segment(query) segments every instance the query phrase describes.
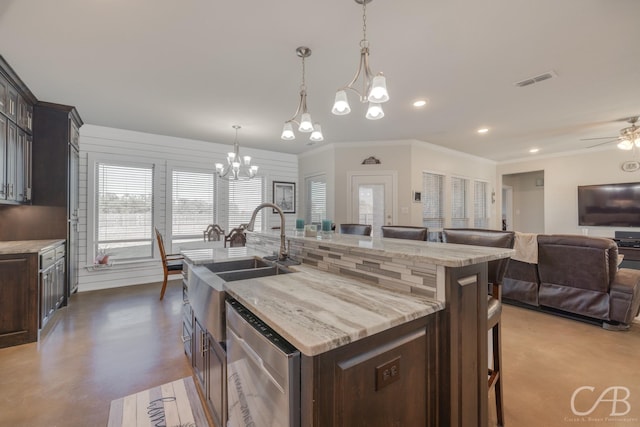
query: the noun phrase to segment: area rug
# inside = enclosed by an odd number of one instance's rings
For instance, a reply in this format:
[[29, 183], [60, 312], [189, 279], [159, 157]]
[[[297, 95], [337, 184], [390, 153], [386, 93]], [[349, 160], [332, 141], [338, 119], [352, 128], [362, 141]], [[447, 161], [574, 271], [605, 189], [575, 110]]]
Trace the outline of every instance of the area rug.
[[111, 403], [108, 423], [108, 427], [209, 427], [201, 402], [192, 377], [187, 377], [114, 400]]

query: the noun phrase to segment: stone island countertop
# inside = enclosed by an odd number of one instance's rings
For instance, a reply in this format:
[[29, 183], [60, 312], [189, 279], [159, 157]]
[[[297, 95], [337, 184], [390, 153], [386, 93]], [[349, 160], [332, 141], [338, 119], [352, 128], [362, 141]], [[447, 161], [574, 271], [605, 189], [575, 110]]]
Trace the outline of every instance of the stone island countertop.
[[48, 240], [30, 240], [8, 241], [0, 241], [0, 255], [28, 253], [37, 253], [48, 248], [53, 247], [65, 241], [62, 239], [50, 239]]
[[428, 297], [388, 289], [306, 266], [300, 265], [290, 267], [295, 273], [224, 283], [225, 290], [304, 354], [310, 356], [316, 355], [438, 311], [444, 309], [444, 303]]

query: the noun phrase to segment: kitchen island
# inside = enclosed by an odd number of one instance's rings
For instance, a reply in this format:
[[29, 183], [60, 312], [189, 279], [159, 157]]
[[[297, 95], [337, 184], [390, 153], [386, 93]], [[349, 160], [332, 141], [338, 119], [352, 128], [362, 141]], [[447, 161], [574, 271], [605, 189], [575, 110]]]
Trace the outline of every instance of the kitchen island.
[[[287, 237], [290, 256], [301, 261], [302, 265], [291, 267], [296, 273], [224, 283], [225, 291], [301, 352], [300, 425], [433, 425], [484, 426], [487, 422], [486, 286], [486, 262], [510, 256], [512, 250], [357, 236], [329, 235], [325, 238]], [[279, 235], [252, 232], [249, 236], [245, 257], [269, 254], [280, 245]], [[209, 258], [185, 251], [187, 259], [197, 271], [198, 265], [222, 260], [225, 254], [218, 252]]]

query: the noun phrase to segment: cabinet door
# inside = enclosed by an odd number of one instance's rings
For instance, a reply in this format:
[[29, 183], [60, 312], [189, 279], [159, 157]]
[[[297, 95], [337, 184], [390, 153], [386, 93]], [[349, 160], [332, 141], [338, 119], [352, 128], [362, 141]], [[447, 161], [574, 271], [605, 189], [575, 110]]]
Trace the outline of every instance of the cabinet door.
[[[7, 134], [8, 130], [7, 128], [8, 122], [6, 117], [0, 115], [0, 200], [4, 200], [7, 198], [6, 177], [7, 151]], [[2, 83], [0, 80], [0, 84]]]
[[15, 200], [19, 202], [23, 202], [26, 200], [25, 193], [25, 162], [26, 134], [24, 130], [18, 128], [18, 134], [15, 157]]
[[17, 140], [17, 126], [9, 120], [8, 125], [6, 152], [6, 160], [7, 158], [6, 167], [6, 199], [14, 202], [17, 198], [16, 195], [16, 176], [17, 170], [16, 166]]
[[24, 149], [23, 162], [24, 189], [25, 201], [31, 201], [32, 185], [32, 155], [33, 139], [31, 135], [27, 134], [26, 136]]
[[6, 113], [7, 106], [8, 102], [8, 82], [1, 74], [0, 77], [0, 113]]
[[227, 422], [226, 381], [227, 381], [226, 364], [226, 353], [222, 346], [208, 333], [209, 356], [209, 360], [207, 372], [208, 394], [207, 399], [215, 425], [222, 426], [226, 426]]
[[65, 298], [65, 283], [66, 279], [65, 258], [63, 257], [56, 261], [55, 270], [56, 277], [55, 280], [55, 287], [54, 306], [54, 310], [60, 307], [64, 304]]
[[55, 266], [54, 264], [40, 273], [40, 322], [39, 326], [41, 330], [45, 326], [54, 310], [54, 291], [56, 275], [55, 272]]
[[37, 311], [38, 304], [37, 297], [37, 257], [33, 255], [0, 255], [0, 305], [0, 348], [36, 341], [38, 328]]
[[15, 122], [17, 121], [18, 97], [18, 93], [11, 85], [7, 85], [7, 104], [5, 110], [6, 115], [13, 121]]
[[202, 327], [196, 318], [194, 333], [193, 364], [194, 372], [202, 388], [206, 394], [205, 371], [207, 361], [206, 357], [208, 349], [206, 338], [206, 330]]
[[78, 289], [79, 248], [78, 214], [79, 206], [79, 154], [77, 149], [72, 144], [70, 147], [69, 170], [69, 191], [68, 200], [69, 204], [68, 209], [68, 236], [67, 240], [68, 248], [68, 272], [68, 294], [69, 296]]

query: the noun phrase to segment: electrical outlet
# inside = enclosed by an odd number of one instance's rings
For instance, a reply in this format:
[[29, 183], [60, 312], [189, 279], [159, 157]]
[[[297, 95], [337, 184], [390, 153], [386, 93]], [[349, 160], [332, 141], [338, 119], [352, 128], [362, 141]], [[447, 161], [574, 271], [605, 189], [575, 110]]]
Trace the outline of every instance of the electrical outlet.
[[390, 384], [396, 381], [400, 378], [400, 357], [397, 358], [376, 367], [375, 371], [376, 379], [376, 391], [380, 390]]

